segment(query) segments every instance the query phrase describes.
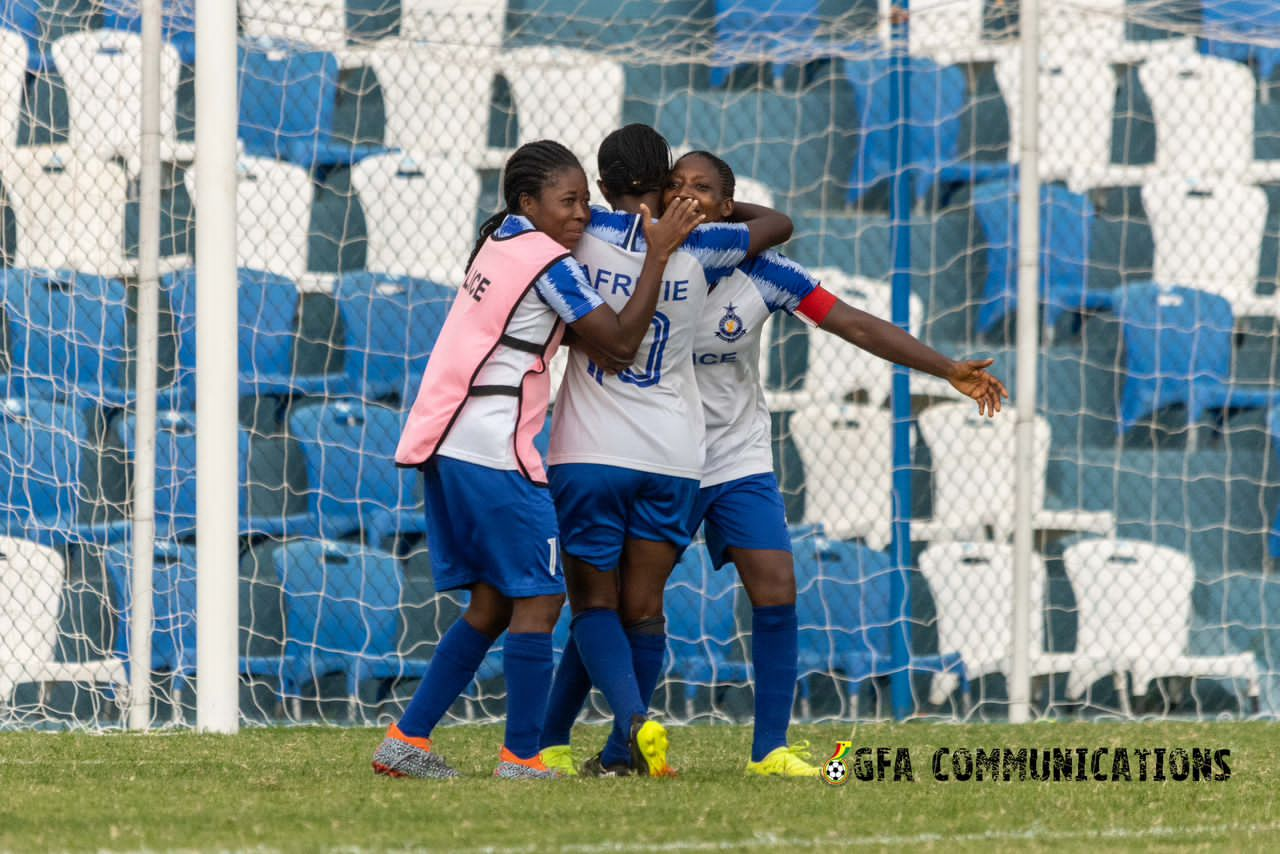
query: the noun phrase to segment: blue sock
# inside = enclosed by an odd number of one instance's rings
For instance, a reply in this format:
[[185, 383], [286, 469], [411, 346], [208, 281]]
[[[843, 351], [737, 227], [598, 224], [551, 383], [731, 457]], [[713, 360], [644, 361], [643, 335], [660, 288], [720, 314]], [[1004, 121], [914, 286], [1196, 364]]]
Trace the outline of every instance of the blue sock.
[[427, 737], [460, 694], [468, 687], [493, 642], [490, 638], [470, 626], [465, 619], [458, 619], [444, 635], [437, 647], [426, 674], [408, 706], [399, 724], [399, 728], [407, 737]]
[[503, 650], [505, 675], [508, 692], [506, 733], [504, 746], [521, 759], [529, 759], [538, 754], [541, 728], [546, 709], [553, 671], [553, 653], [550, 633], [512, 633], [508, 632]]
[[[651, 703], [652, 697], [661, 678], [666, 648], [666, 631], [660, 627], [657, 632], [638, 632], [628, 628], [626, 633], [631, 646], [632, 659], [642, 700], [646, 702], [646, 709]], [[606, 765], [629, 762], [630, 756], [627, 738], [630, 732], [620, 732], [616, 726], [611, 732], [601, 759]]]
[[[632, 717], [645, 714], [646, 706], [641, 698], [627, 638], [616, 611], [605, 609], [590, 609], [574, 617], [571, 628], [572, 635], [582, 661], [594, 685], [599, 688], [605, 696], [615, 717], [614, 728], [622, 732], [622, 743], [627, 743]], [[620, 761], [630, 761], [628, 755]]]
[[564, 651], [555, 672], [542, 729], [541, 748], [570, 744], [572, 727], [585, 703], [592, 686], [591, 680], [579, 654], [576, 643], [571, 640]]
[[755, 690], [755, 713], [752, 761], [760, 761], [771, 751], [787, 744], [787, 732], [794, 699], [798, 672], [798, 625], [795, 606], [795, 604], [753, 608], [752, 648]]

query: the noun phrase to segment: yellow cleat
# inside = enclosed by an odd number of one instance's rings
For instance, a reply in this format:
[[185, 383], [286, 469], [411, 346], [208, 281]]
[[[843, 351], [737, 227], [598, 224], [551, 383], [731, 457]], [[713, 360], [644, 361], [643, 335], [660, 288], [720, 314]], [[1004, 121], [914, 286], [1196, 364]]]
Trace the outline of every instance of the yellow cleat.
[[678, 775], [668, 762], [667, 755], [669, 747], [668, 735], [665, 729], [660, 723], [637, 716], [632, 722], [631, 739], [632, 768], [641, 776], [662, 777], [674, 777]]
[[547, 768], [557, 771], [563, 776], [568, 777], [577, 776], [578, 772], [573, 760], [571, 745], [554, 745], [542, 749], [539, 755], [543, 763]]
[[808, 741], [776, 748], [758, 762], [748, 761], [745, 772], [749, 776], [782, 777], [817, 777], [821, 774], [819, 767], [808, 762], [812, 759]]

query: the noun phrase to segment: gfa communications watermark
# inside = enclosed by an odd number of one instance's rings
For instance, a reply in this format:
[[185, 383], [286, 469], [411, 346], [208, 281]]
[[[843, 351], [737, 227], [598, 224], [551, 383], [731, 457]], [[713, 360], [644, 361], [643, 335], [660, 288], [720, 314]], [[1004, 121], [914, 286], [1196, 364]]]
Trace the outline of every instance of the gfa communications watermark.
[[[1210, 747], [1053, 747], [1049, 748], [1003, 747], [984, 748], [942, 747], [932, 752], [922, 772], [938, 782], [1034, 781], [1055, 782], [1224, 782], [1231, 778], [1230, 749]], [[852, 741], [839, 741], [832, 756], [821, 766], [821, 780], [835, 787], [853, 780], [861, 782], [915, 782], [919, 757], [914, 757], [907, 747], [865, 746], [854, 748]]]

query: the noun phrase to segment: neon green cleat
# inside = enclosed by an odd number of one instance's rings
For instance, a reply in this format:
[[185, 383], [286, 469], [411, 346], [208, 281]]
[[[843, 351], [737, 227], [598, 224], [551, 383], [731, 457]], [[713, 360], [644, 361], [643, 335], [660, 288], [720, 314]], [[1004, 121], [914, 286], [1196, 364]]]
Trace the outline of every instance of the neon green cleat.
[[579, 775], [573, 760], [571, 745], [555, 745], [543, 748], [539, 755], [543, 763], [548, 768], [559, 772], [561, 776], [570, 777]]
[[669, 747], [668, 735], [664, 727], [656, 721], [646, 719], [637, 715], [632, 722], [630, 742], [633, 769], [642, 776], [661, 777], [677, 777], [677, 772], [668, 764], [667, 754]]
[[782, 777], [817, 777], [821, 774], [819, 767], [808, 762], [812, 759], [808, 741], [776, 748], [758, 762], [748, 761], [745, 772], [749, 776]]

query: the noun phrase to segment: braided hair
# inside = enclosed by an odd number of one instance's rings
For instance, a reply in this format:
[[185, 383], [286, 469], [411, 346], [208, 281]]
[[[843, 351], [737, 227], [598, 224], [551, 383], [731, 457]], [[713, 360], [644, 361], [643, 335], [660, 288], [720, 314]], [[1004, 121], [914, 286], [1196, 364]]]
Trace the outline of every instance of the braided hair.
[[670, 149], [666, 139], [653, 128], [645, 124], [633, 123], [612, 132], [600, 143], [597, 156], [600, 178], [606, 192], [612, 196], [629, 195], [637, 196], [662, 191], [671, 165]]
[[706, 159], [718, 172], [721, 185], [721, 193], [726, 200], [733, 200], [736, 187], [736, 180], [734, 172], [727, 162], [713, 153], [703, 150], [694, 150], [681, 156], [677, 163], [691, 157], [700, 157]]
[[480, 227], [478, 237], [467, 263], [468, 269], [474, 261], [483, 243], [501, 224], [506, 217], [519, 211], [522, 195], [537, 196], [557, 172], [567, 169], [582, 169], [581, 164], [573, 153], [561, 143], [550, 140], [539, 140], [521, 145], [507, 161], [503, 169], [502, 192], [505, 207], [487, 219]]

